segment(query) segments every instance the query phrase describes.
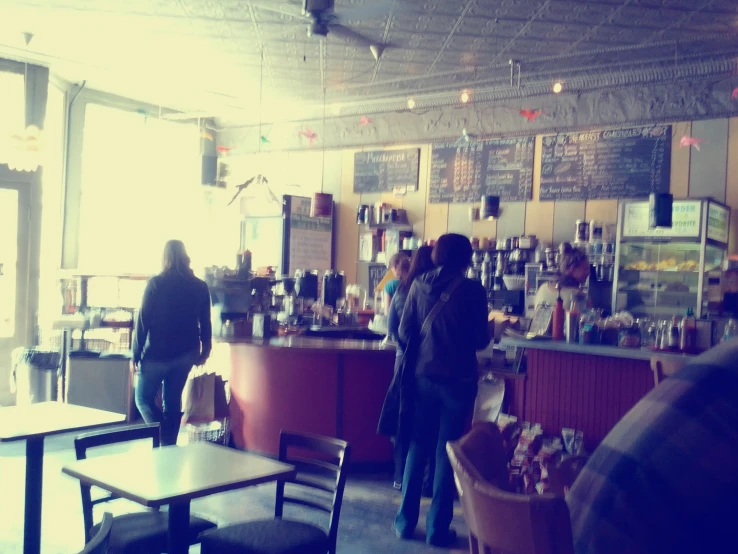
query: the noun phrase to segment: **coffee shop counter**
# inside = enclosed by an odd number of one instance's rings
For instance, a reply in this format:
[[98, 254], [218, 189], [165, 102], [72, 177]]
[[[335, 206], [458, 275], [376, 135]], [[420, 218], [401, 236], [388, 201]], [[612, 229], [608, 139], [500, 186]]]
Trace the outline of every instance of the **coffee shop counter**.
[[[510, 388], [514, 400], [509, 403], [509, 411], [520, 419], [534, 423], [540, 423], [545, 431], [555, 433], [566, 427], [583, 431], [585, 446], [593, 450], [621, 418], [644, 396], [654, 387], [654, 375], [649, 364], [654, 352], [644, 348], [629, 348], [599, 345], [568, 344], [562, 341], [517, 339], [506, 337], [501, 340], [501, 346], [524, 348], [527, 359], [526, 373]], [[659, 353], [659, 358], [670, 358], [687, 361], [691, 357], [681, 354]]]
[[376, 433], [379, 415], [394, 369], [395, 350], [376, 341], [350, 340], [289, 336], [266, 339], [231, 339], [218, 341], [213, 346], [212, 360], [221, 366], [228, 365], [231, 394], [230, 411], [232, 439], [239, 448], [269, 455], [278, 455], [279, 434], [282, 429], [341, 438], [350, 442], [352, 463], [371, 465], [389, 463], [393, 457], [390, 440]]

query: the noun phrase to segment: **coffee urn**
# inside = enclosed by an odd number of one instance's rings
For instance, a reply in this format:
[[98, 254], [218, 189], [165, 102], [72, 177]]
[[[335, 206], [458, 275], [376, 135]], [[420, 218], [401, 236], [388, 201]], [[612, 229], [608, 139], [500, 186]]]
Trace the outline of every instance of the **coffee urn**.
[[333, 270], [327, 270], [323, 277], [322, 297], [321, 297], [323, 305], [330, 306], [335, 310], [338, 304], [339, 299], [343, 298], [344, 294], [343, 290], [344, 284], [344, 276], [343, 272], [337, 272]]

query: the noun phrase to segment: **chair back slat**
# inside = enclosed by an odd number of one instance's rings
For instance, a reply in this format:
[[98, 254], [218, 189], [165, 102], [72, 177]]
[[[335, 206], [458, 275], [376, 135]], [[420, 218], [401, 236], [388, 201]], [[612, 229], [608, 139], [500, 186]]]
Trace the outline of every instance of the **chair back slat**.
[[[107, 430], [95, 431], [77, 436], [74, 441], [76, 460], [83, 460], [87, 458], [88, 449], [141, 440], [152, 440], [152, 447], [158, 447], [160, 442], [159, 424], [139, 424]], [[94, 524], [93, 519], [93, 506], [105, 502], [117, 499], [116, 495], [105, 496], [97, 498], [93, 501], [91, 493], [91, 486], [80, 482], [85, 538], [85, 542], [90, 539], [89, 534]]]
[[338, 464], [319, 459], [308, 459], [303, 457], [292, 455], [286, 455], [284, 460], [294, 466], [298, 472], [318, 473], [332, 478], [336, 477], [338, 470]]
[[[330, 554], [335, 553], [339, 520], [345, 486], [350, 455], [350, 445], [343, 440], [315, 435], [288, 432], [283, 430], [280, 435], [280, 444], [279, 457], [280, 461], [294, 465], [297, 473], [295, 479], [278, 481], [275, 508], [275, 517], [282, 518], [285, 503], [297, 504], [330, 513], [330, 519], [328, 533]], [[333, 494], [329, 505], [323, 505], [314, 501], [285, 495], [285, 484], [293, 484], [306, 489], [314, 489]], [[332, 486], [305, 478], [303, 473], [328, 475], [331, 479]], [[291, 456], [288, 452], [292, 449], [308, 452], [317, 458], [306, 458], [302, 456]], [[335, 464], [324, 460], [325, 456], [334, 459]]]
[[105, 513], [98, 533], [90, 540], [79, 554], [107, 554], [110, 537], [113, 521], [113, 516], [109, 513]]
[[[464, 514], [470, 533], [471, 552], [504, 552], [508, 554], [573, 554], [573, 541], [568, 508], [563, 498], [551, 495], [523, 495], [510, 493], [492, 484], [483, 477], [480, 471], [472, 462], [462, 440], [447, 443], [447, 449], [453, 470]], [[470, 447], [472, 443], [467, 442], [466, 446]]]
[[306, 487], [319, 490], [333, 494], [335, 492], [333, 487], [327, 485], [311, 479], [306, 479], [303, 477], [284, 481], [287, 483], [293, 485]]

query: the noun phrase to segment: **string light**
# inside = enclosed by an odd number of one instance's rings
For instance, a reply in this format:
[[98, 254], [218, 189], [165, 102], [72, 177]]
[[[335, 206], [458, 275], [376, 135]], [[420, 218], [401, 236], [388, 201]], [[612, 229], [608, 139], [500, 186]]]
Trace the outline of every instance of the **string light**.
[[555, 94], [559, 94], [563, 89], [563, 84], [560, 82], [555, 82], [553, 86], [553, 91]]
[[468, 91], [464, 90], [461, 94], [460, 97], [460, 101], [465, 104], [469, 102], [470, 98], [470, 94]]
[[407, 108], [411, 110], [415, 108], [416, 103], [414, 99], [413, 98], [409, 98], [407, 101]]

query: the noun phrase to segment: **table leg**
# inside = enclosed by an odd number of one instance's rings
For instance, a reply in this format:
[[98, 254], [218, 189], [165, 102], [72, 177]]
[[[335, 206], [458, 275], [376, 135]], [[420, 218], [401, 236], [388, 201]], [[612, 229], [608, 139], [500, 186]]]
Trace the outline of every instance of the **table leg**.
[[27, 440], [26, 447], [25, 507], [24, 512], [24, 539], [23, 554], [40, 554], [41, 538], [42, 492], [43, 469], [44, 437], [36, 437]]
[[168, 518], [168, 554], [187, 554], [189, 549], [189, 531], [190, 509], [190, 501], [179, 503], [169, 505]]

